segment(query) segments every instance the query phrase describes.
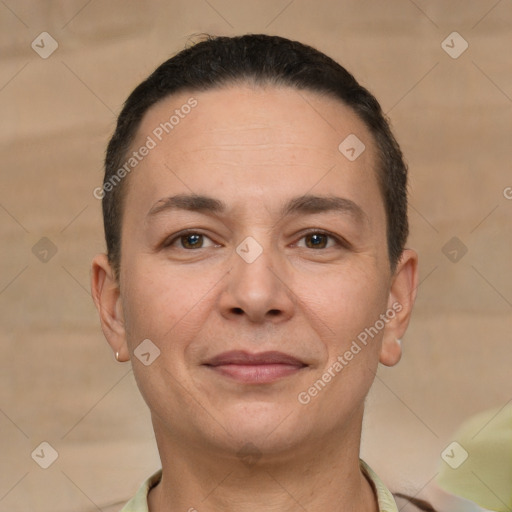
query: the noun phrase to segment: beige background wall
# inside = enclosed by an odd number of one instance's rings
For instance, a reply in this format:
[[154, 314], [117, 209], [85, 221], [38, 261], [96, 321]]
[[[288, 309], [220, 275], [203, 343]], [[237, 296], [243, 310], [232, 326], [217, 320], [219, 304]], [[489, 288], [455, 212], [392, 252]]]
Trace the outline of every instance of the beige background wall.
[[[128, 93], [160, 63], [185, 45], [193, 33], [205, 32], [224, 35], [258, 32], [278, 34], [312, 44], [341, 62], [375, 93], [390, 117], [411, 169], [411, 245], [420, 252], [422, 281], [413, 322], [404, 340], [405, 355], [398, 367], [381, 369], [368, 402], [362, 454], [391, 487], [424, 497], [432, 496], [441, 455], [457, 426], [472, 413], [511, 402], [512, 267], [512, 141], [512, 1], [393, 0], [389, 1], [280, 0], [246, 1], [221, 0], [121, 1], [80, 0], [51, 2], [3, 0], [0, 4], [0, 147], [0, 264], [1, 373], [0, 388], [0, 512], [88, 512], [127, 500], [142, 480], [159, 466], [147, 411], [138, 394], [129, 365], [116, 363], [102, 336], [89, 292], [89, 261], [103, 246], [100, 204], [91, 193], [101, 182], [103, 152], [121, 105]], [[31, 457], [31, 452], [44, 440], [58, 452], [58, 459], [45, 471]], [[443, 50], [442, 42], [456, 30], [470, 46], [456, 59]], [[43, 53], [51, 48], [48, 38], [41, 49], [40, 32], [47, 32], [58, 42], [58, 49], [44, 60], [30, 46], [34, 39]], [[453, 236], [460, 241], [452, 254], [442, 248]], [[451, 38], [446, 43], [457, 53], [464, 41]], [[456, 263], [448, 259], [461, 256], [462, 243], [468, 252]]]

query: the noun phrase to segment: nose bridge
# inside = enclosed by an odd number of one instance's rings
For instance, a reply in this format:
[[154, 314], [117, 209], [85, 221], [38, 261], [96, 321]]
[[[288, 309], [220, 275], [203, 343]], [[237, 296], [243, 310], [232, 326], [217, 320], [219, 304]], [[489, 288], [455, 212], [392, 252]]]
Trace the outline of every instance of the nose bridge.
[[285, 284], [285, 280], [284, 271], [285, 266], [282, 260], [283, 255], [270, 243], [260, 244], [254, 237], [248, 236], [236, 248], [227, 288], [222, 305], [224, 314], [245, 314], [251, 321], [262, 321], [266, 318], [287, 318], [293, 313], [293, 302], [290, 292]]

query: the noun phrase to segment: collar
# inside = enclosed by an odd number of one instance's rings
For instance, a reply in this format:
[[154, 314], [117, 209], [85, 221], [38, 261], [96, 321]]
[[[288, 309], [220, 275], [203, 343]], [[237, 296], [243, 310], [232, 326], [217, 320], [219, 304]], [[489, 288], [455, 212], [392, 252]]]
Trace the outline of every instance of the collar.
[[[377, 499], [379, 508], [379, 512], [398, 512], [395, 501], [391, 493], [373, 470], [362, 460], [360, 460], [360, 467], [363, 473], [371, 484], [375, 492]], [[121, 512], [149, 512], [148, 507], [147, 498], [150, 490], [161, 481], [162, 470], [159, 470], [150, 477], [141, 485], [134, 498], [127, 503]]]

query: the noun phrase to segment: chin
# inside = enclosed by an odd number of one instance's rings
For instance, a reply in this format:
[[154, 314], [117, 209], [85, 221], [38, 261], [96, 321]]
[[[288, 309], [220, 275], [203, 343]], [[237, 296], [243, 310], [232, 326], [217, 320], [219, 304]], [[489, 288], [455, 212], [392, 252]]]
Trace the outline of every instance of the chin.
[[286, 407], [279, 404], [269, 403], [257, 403], [249, 404], [245, 403], [235, 405], [224, 411], [224, 425], [228, 434], [226, 440], [239, 451], [255, 449], [262, 453], [273, 453], [285, 451], [295, 446], [307, 437], [307, 433], [303, 431], [304, 423], [295, 411], [290, 406]]

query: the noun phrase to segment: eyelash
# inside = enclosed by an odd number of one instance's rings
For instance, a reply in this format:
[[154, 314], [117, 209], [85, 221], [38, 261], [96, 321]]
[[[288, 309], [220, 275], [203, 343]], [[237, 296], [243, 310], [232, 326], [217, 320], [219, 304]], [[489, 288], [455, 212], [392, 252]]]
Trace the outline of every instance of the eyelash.
[[[188, 229], [190, 230], [185, 230], [173, 235], [165, 240], [161, 245], [162, 248], [168, 248], [181, 239], [181, 238], [192, 235], [199, 235], [212, 241], [215, 245], [219, 246], [220, 244], [215, 243], [210, 237], [200, 231], [192, 229]], [[187, 250], [194, 250], [192, 249], [186, 249], [180, 246], [180, 249]]]
[[[346, 240], [339, 236], [333, 234], [327, 231], [320, 229], [313, 229], [315, 228], [309, 230], [302, 234], [302, 235], [299, 239], [299, 241], [310, 235], [323, 235], [327, 237], [335, 242], [335, 246], [344, 248], [348, 249], [352, 246]], [[296, 242], [293, 244], [295, 245], [298, 243]], [[326, 249], [333, 247], [323, 248]], [[314, 250], [320, 250], [318, 249], [311, 249]]]
[[[349, 249], [352, 245], [344, 239], [329, 232], [321, 229], [312, 229], [302, 234], [302, 236], [292, 245], [297, 245], [298, 242], [310, 235], [323, 235], [334, 241], [336, 246]], [[173, 235], [165, 240], [161, 245], [162, 248], [169, 248], [183, 237], [190, 235], [200, 235], [210, 240], [215, 246], [221, 246], [215, 242], [207, 235], [198, 230], [190, 229], [189, 230], [185, 230]], [[178, 248], [188, 251], [193, 251], [199, 249], [187, 249], [183, 247]], [[318, 251], [322, 249], [304, 248]], [[322, 248], [323, 249], [333, 248], [332, 247]], [[200, 249], [204, 247], [199, 247]]]

